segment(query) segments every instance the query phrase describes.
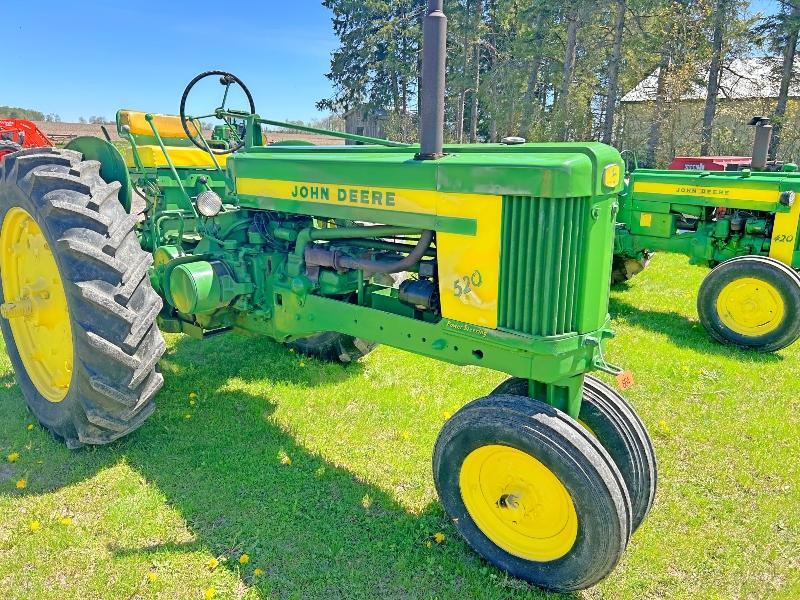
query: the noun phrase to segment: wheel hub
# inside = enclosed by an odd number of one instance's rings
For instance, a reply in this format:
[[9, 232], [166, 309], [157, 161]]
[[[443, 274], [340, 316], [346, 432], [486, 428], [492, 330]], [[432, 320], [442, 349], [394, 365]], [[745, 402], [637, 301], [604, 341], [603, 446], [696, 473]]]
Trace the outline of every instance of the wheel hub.
[[0, 316], [8, 321], [21, 360], [30, 379], [41, 395], [51, 402], [59, 402], [66, 397], [72, 378], [74, 352], [67, 300], [60, 274], [54, 257], [40, 227], [27, 211], [16, 206], [6, 214], [0, 234], [0, 274], [6, 302], [0, 306]]
[[772, 332], [780, 326], [785, 314], [785, 307], [783, 299], [778, 289], [769, 282], [750, 277], [733, 280], [720, 291], [717, 301], [717, 309], [720, 319], [725, 326], [738, 334], [755, 337]]
[[497, 545], [513, 555], [529, 560], [550, 561], [564, 556], [574, 545], [577, 535], [577, 516], [570, 494], [552, 471], [531, 455], [511, 447], [498, 445], [487, 445], [472, 451], [462, 463], [459, 482], [463, 501], [470, 515], [482, 532]]

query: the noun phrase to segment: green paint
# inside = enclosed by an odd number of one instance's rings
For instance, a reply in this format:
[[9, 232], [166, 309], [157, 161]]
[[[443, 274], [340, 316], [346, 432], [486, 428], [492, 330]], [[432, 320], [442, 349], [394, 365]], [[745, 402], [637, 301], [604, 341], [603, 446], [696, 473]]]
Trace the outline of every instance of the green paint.
[[[151, 205], [139, 230], [142, 245], [157, 256], [150, 277], [167, 302], [159, 320], [163, 329], [199, 337], [229, 329], [284, 341], [324, 331], [338, 331], [458, 365], [479, 365], [531, 380], [541, 398], [575, 416], [579, 411], [583, 374], [596, 366], [601, 352], [597, 341], [611, 336], [608, 320], [608, 286], [617, 191], [604, 189], [601, 178], [606, 165], [623, 165], [616, 150], [600, 144], [450, 145], [440, 161], [416, 161], [414, 145], [340, 147], [260, 146], [259, 118], [250, 117], [245, 149], [230, 156], [224, 172], [216, 169], [158, 168], [131, 168], [132, 183], [141, 189]], [[481, 226], [481, 219], [394, 211], [395, 190], [503, 196], [501, 248], [484, 250], [500, 254], [498, 329], [488, 329], [402, 303], [397, 290], [363, 278], [362, 272], [307, 266], [305, 249], [313, 245], [359, 256], [412, 247], [421, 230], [476, 236]], [[300, 182], [291, 190], [294, 200], [237, 194], [232, 184], [240, 178]], [[214, 218], [199, 218], [194, 206], [196, 195], [210, 189], [222, 196], [225, 210]], [[168, 153], [169, 139], [162, 138], [151, 119], [152, 141]], [[385, 226], [379, 229], [352, 228], [345, 224], [357, 221]], [[427, 261], [442, 260], [435, 245], [426, 254]], [[226, 132], [218, 131], [213, 142], [224, 142]], [[130, 136], [135, 151], [141, 136]], [[328, 226], [327, 219], [337, 219], [337, 227]], [[400, 235], [400, 244], [388, 239]]]

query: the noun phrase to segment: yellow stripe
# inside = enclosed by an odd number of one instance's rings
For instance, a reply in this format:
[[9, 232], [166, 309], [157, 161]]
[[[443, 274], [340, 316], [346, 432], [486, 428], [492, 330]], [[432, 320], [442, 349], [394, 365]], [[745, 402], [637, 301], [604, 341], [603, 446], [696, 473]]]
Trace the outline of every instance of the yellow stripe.
[[778, 202], [780, 197], [780, 190], [734, 187], [725, 187], [721, 185], [713, 185], [677, 184], [653, 182], [644, 182], [636, 181], [633, 188], [634, 193], [646, 193], [670, 195], [681, 195], [726, 200], [747, 200], [759, 202]]
[[437, 233], [438, 262], [442, 315], [446, 318], [489, 328], [496, 328], [499, 275], [502, 197], [497, 195], [444, 193], [435, 191], [276, 180], [249, 178], [237, 178], [236, 183], [237, 192], [241, 194], [304, 202], [310, 202], [420, 214], [474, 219], [477, 224], [476, 235], [467, 235], [441, 232]]
[[794, 252], [797, 246], [798, 226], [800, 222], [800, 198], [796, 198], [789, 213], [776, 213], [775, 218], [770, 249], [770, 257], [774, 258], [792, 267]]

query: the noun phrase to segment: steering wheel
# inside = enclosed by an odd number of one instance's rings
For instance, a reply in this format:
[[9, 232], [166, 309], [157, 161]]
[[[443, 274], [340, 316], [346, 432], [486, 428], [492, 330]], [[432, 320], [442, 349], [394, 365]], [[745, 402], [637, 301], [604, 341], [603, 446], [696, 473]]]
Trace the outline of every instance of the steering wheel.
[[[183, 93], [180, 104], [180, 116], [181, 124], [186, 134], [195, 146], [205, 151], [220, 155], [232, 153], [244, 146], [245, 128], [246, 118], [256, 113], [252, 94], [243, 82], [236, 76], [228, 72], [216, 70], [211, 70], [200, 74], [190, 81]], [[196, 84], [205, 78], [219, 76], [219, 82], [224, 88], [221, 105], [210, 114], [199, 116], [186, 116], [186, 105], [189, 94]], [[201, 119], [214, 117], [225, 122], [236, 142], [224, 149], [215, 149], [205, 145], [194, 136], [202, 134]], [[237, 85], [244, 93], [249, 103], [249, 112], [239, 110], [227, 109], [225, 105], [232, 85]], [[188, 126], [191, 120], [192, 127]]]

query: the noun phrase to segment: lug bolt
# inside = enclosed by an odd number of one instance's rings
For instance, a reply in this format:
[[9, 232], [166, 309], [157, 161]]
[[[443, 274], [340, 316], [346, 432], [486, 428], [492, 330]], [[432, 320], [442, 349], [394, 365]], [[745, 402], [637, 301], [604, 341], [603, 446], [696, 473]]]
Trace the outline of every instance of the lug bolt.
[[32, 314], [33, 308], [32, 302], [28, 299], [23, 299], [17, 302], [13, 302], [5, 303], [0, 306], [0, 316], [8, 320], [16, 318], [27, 318]]

